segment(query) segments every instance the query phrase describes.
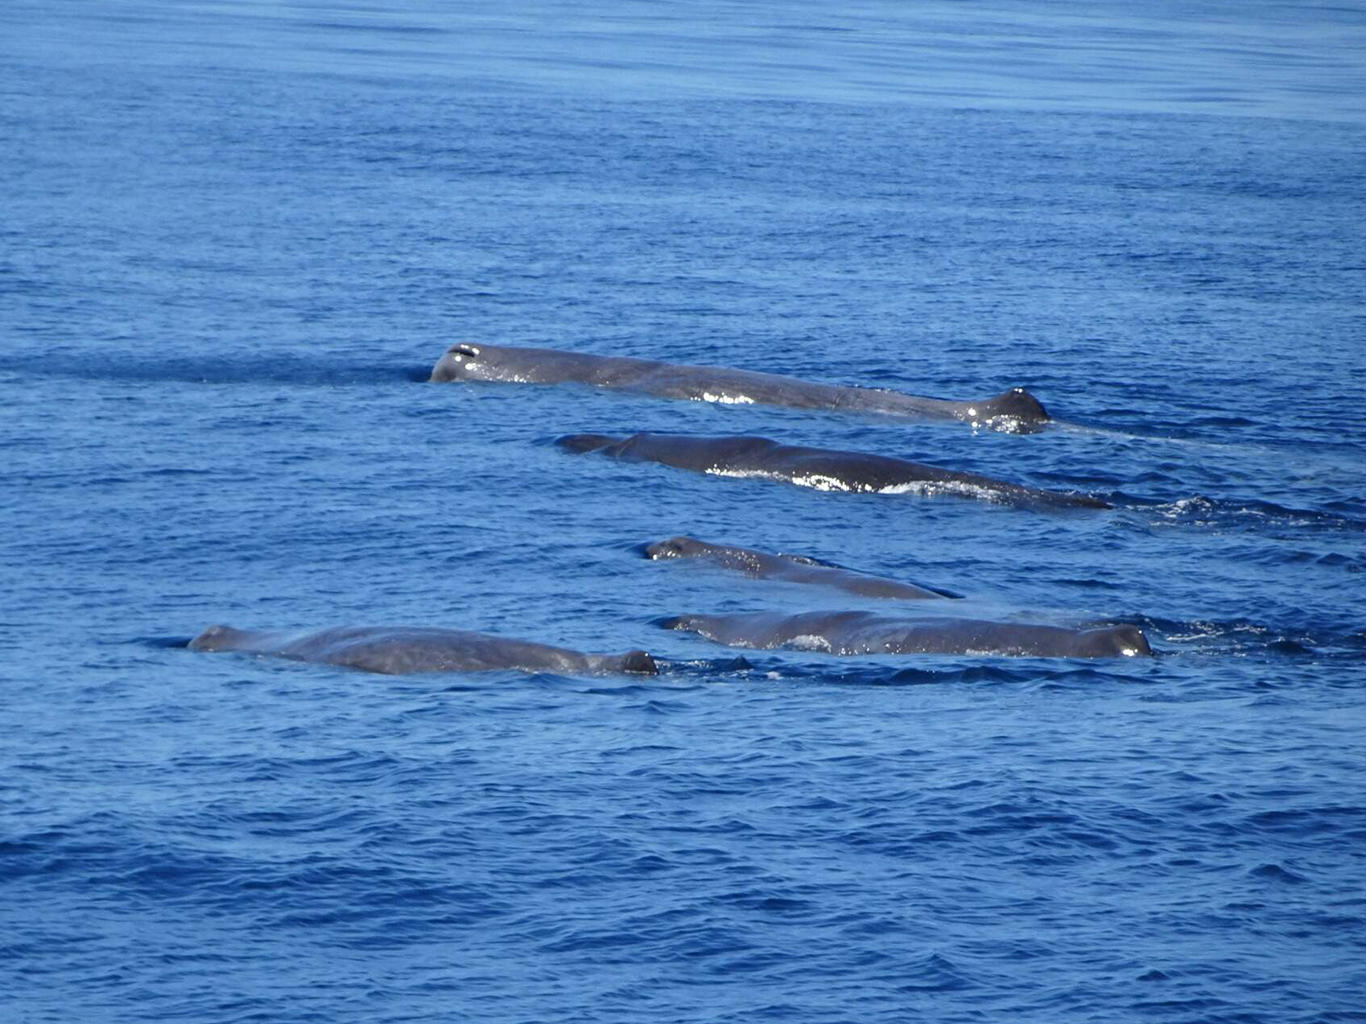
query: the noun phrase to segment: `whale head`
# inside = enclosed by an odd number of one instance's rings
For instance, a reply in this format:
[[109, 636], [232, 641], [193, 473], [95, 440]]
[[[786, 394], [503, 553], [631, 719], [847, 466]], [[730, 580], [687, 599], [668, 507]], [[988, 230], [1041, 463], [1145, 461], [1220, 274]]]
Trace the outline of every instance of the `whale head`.
[[1144, 633], [1138, 626], [1130, 624], [1117, 624], [1084, 631], [1081, 635], [1083, 646], [1082, 656], [1093, 657], [1103, 657], [1118, 656], [1122, 657], [1151, 656], [1153, 652]]
[[236, 649], [242, 642], [251, 636], [248, 632], [217, 623], [209, 627], [188, 643], [189, 649], [201, 651], [220, 651]]
[[975, 403], [969, 410], [969, 418], [989, 422], [1005, 419], [1016, 423], [1020, 432], [1033, 432], [1052, 419], [1042, 403], [1025, 389], [1017, 387], [1006, 391], [982, 403]]
[[676, 536], [671, 538], [649, 544], [645, 549], [645, 557], [655, 560], [659, 560], [686, 557], [693, 557], [703, 554], [713, 546], [688, 536]]
[[658, 675], [658, 669], [654, 658], [648, 653], [642, 650], [631, 650], [621, 657], [621, 671], [628, 673]]
[[464, 342], [452, 345], [442, 356], [435, 365], [429, 380], [433, 382], [449, 382], [454, 380], [479, 379], [480, 375], [476, 371], [480, 365], [481, 347]]
[[562, 436], [556, 439], [554, 443], [558, 446], [574, 454], [581, 454], [600, 450], [619, 443], [622, 439], [618, 437], [595, 434], [572, 434]]

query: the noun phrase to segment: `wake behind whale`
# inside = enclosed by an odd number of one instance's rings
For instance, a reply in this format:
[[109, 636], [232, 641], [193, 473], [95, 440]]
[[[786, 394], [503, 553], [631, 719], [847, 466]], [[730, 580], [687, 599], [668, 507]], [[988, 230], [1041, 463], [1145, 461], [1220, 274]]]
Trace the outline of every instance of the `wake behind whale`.
[[666, 398], [732, 404], [756, 404], [921, 418], [955, 420], [1008, 432], [1035, 432], [1051, 419], [1041, 403], [1022, 388], [1014, 388], [988, 399], [962, 401], [930, 398], [891, 390], [824, 384], [771, 373], [625, 357], [610, 357], [548, 349], [461, 343], [452, 346], [436, 364], [429, 379], [434, 382], [465, 380], [542, 384], [574, 382]]

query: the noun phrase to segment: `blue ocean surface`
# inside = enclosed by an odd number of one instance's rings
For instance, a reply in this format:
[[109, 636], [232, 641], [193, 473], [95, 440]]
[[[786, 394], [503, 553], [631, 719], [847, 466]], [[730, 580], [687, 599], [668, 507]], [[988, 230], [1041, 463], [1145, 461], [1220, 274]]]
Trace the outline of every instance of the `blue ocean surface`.
[[[576, 2], [7, 0], [0, 14], [0, 1021], [64, 1022], [1094, 1022], [1336, 1024], [1366, 1020], [1366, 10], [1360, 3], [892, 2]], [[642, 545], [678, 534], [822, 560], [963, 595], [962, 615], [1004, 621], [1137, 624], [1156, 656], [1091, 660], [735, 649], [659, 626], [671, 614], [888, 607], [890, 603], [642, 555]], [[962, 400], [1027, 386], [1055, 418], [1038, 434], [759, 405], [674, 401], [575, 385], [427, 383], [432, 364], [458, 340], [716, 365]], [[843, 493], [564, 453], [560, 434], [760, 434], [787, 443], [872, 452], [1103, 499], [1114, 507], [1059, 512], [942, 495]], [[503, 673], [389, 676], [184, 646], [217, 622], [258, 630], [393, 624], [477, 630], [592, 652], [651, 651], [658, 677]]]

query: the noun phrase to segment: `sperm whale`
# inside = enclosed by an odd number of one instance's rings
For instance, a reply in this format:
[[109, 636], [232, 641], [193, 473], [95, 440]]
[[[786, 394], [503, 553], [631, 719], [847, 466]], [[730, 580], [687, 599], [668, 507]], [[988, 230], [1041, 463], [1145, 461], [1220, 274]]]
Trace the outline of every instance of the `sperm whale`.
[[681, 615], [661, 621], [663, 628], [692, 632], [724, 645], [761, 649], [792, 648], [849, 656], [891, 654], [989, 654], [1013, 656], [1090, 658], [1151, 655], [1151, 648], [1140, 628], [1125, 624], [1080, 629], [1052, 625], [929, 617], [918, 618], [886, 616], [864, 611], [818, 611], [792, 614], [766, 612], [708, 615]]
[[596, 452], [626, 462], [651, 462], [713, 475], [767, 478], [825, 490], [890, 493], [953, 494], [1002, 503], [1039, 507], [1110, 508], [1106, 501], [1087, 495], [1047, 490], [871, 453], [788, 445], [760, 436], [700, 436], [641, 432], [625, 438], [594, 434], [576, 434], [559, 437], [556, 444], [572, 453]]
[[550, 672], [566, 675], [597, 675], [613, 673], [657, 673], [653, 658], [644, 651], [632, 651], [622, 655], [589, 654], [491, 634], [430, 627], [342, 627], [311, 631], [248, 631], [215, 624], [189, 642], [189, 648], [198, 651], [238, 651], [348, 667], [376, 673], [393, 674], [514, 669], [529, 672]]
[[1051, 419], [1041, 402], [1022, 388], [1012, 388], [994, 397], [974, 400], [949, 400], [917, 396], [893, 390], [825, 384], [771, 373], [711, 366], [680, 364], [631, 357], [603, 356], [541, 348], [459, 343], [450, 347], [433, 367], [430, 382], [471, 381], [542, 384], [573, 382], [665, 398], [733, 404], [756, 404], [932, 419], [955, 420], [1009, 432], [1035, 432]]
[[851, 570], [799, 555], [770, 553], [736, 546], [716, 544], [685, 536], [679, 536], [647, 545], [645, 555], [652, 560], [692, 559], [701, 560], [757, 578], [830, 587], [865, 597], [899, 600], [932, 600], [955, 596], [949, 593]]

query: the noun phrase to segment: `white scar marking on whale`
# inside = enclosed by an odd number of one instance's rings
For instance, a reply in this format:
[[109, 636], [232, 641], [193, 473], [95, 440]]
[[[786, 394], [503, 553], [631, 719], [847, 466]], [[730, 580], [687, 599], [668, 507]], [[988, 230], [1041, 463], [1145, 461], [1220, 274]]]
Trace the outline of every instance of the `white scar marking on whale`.
[[990, 488], [958, 481], [915, 481], [902, 484], [896, 484], [880, 489], [877, 493], [890, 494], [914, 494], [930, 497], [946, 494], [956, 494], [987, 501], [1000, 501], [1004, 499], [1000, 493]]
[[755, 405], [755, 400], [749, 396], [718, 394], [704, 391], [696, 400], [729, 405]]

